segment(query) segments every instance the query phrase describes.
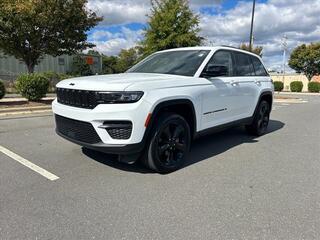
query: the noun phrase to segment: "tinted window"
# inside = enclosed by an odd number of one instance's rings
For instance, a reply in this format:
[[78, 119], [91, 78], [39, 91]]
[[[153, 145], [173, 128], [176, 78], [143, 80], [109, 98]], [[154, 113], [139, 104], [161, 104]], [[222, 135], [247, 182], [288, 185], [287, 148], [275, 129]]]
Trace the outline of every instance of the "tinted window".
[[268, 74], [260, 60], [257, 57], [251, 56], [252, 61], [254, 66], [255, 72], [256, 75], [259, 76], [268, 76]]
[[254, 76], [255, 74], [253, 66], [250, 58], [247, 54], [236, 52], [234, 52], [235, 60], [236, 75], [239, 76]]
[[174, 51], [162, 52], [154, 54], [150, 56], [130, 69], [129, 68], [128, 72], [151, 73], [156, 73], [171, 74], [187, 76], [194, 76], [194, 75], [210, 51], [204, 50], [184, 50], [180, 51]]
[[206, 66], [203, 72], [202, 71], [202, 76], [207, 77], [227, 76], [232, 76], [233, 74], [233, 68], [232, 53], [228, 51], [219, 51], [215, 53]]

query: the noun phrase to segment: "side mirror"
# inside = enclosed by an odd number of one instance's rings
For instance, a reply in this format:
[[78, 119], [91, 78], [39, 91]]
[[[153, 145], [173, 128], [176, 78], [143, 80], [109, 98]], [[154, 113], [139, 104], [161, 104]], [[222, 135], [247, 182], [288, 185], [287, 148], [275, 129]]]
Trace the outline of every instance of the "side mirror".
[[203, 71], [203, 75], [211, 77], [226, 76], [227, 76], [229, 71], [228, 72], [228, 67], [219, 65], [208, 65], [204, 72]]

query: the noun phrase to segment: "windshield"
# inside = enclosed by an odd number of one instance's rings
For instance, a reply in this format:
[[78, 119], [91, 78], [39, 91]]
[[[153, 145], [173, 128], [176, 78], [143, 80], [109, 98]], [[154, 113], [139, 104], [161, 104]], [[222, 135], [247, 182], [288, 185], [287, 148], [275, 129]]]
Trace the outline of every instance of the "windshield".
[[155, 73], [170, 74], [188, 76], [194, 76], [199, 67], [210, 51], [208, 50], [181, 50], [179, 51], [172, 51], [155, 53], [136, 65], [132, 68], [128, 70], [128, 72], [149, 73]]

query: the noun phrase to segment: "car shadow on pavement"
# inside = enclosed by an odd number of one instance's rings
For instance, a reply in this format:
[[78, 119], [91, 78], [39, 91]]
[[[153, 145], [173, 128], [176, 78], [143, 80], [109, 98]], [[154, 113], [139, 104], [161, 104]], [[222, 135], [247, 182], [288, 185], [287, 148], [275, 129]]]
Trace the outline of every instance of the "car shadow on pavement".
[[[187, 167], [198, 162], [202, 161], [220, 154], [236, 146], [240, 145], [244, 143], [257, 143], [259, 138], [259, 137], [252, 136], [246, 133], [244, 127], [236, 127], [220, 132], [208, 135], [194, 141], [192, 144], [191, 150], [186, 160], [184, 167]], [[96, 161], [114, 168], [119, 169], [125, 171], [141, 173], [156, 173], [151, 170], [145, 168], [137, 163], [129, 165], [121, 162], [117, 161], [117, 156], [102, 153], [84, 148], [82, 148], [83, 153], [90, 158]], [[279, 130], [284, 127], [285, 124], [283, 122], [275, 120], [270, 120], [268, 128], [266, 135], [274, 132]]]
[[[220, 154], [236, 146], [238, 146], [244, 143], [255, 143], [259, 142], [259, 137], [254, 136], [247, 134], [246, 130], [242, 127], [237, 127], [229, 129], [224, 131], [202, 137], [197, 140], [193, 142], [190, 153], [187, 159], [186, 163], [184, 167], [188, 167], [188, 166], [207, 159]], [[285, 124], [283, 122], [275, 120], [270, 120], [267, 133], [265, 135], [275, 132], [284, 127]]]
[[145, 173], [154, 173], [153, 171], [146, 168], [137, 163], [131, 164], [123, 163], [118, 161], [118, 156], [104, 153], [85, 148], [83, 146], [82, 151], [85, 155], [93, 160], [117, 169], [130, 172]]

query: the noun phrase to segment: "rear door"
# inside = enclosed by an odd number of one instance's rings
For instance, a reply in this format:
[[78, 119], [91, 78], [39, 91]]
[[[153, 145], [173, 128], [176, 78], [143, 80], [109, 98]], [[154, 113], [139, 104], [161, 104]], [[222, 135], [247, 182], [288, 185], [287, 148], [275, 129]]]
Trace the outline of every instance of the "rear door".
[[239, 119], [247, 118], [252, 116], [254, 108], [256, 104], [256, 100], [260, 92], [261, 85], [256, 77], [255, 71], [251, 57], [251, 55], [238, 51], [233, 51], [233, 53], [235, 64], [235, 79], [233, 80], [237, 83], [233, 85], [236, 90], [237, 94], [234, 112], [235, 116]]
[[[256, 103], [257, 103], [259, 96], [262, 90], [267, 89], [270, 89], [270, 91], [273, 91], [270, 88], [270, 85], [271, 79], [268, 73], [262, 63], [260, 59], [256, 56], [251, 55], [251, 60], [253, 64], [255, 71], [255, 83], [257, 87], [258, 95], [256, 99]], [[253, 108], [251, 110], [252, 114], [253, 114], [255, 107], [254, 105]]]

